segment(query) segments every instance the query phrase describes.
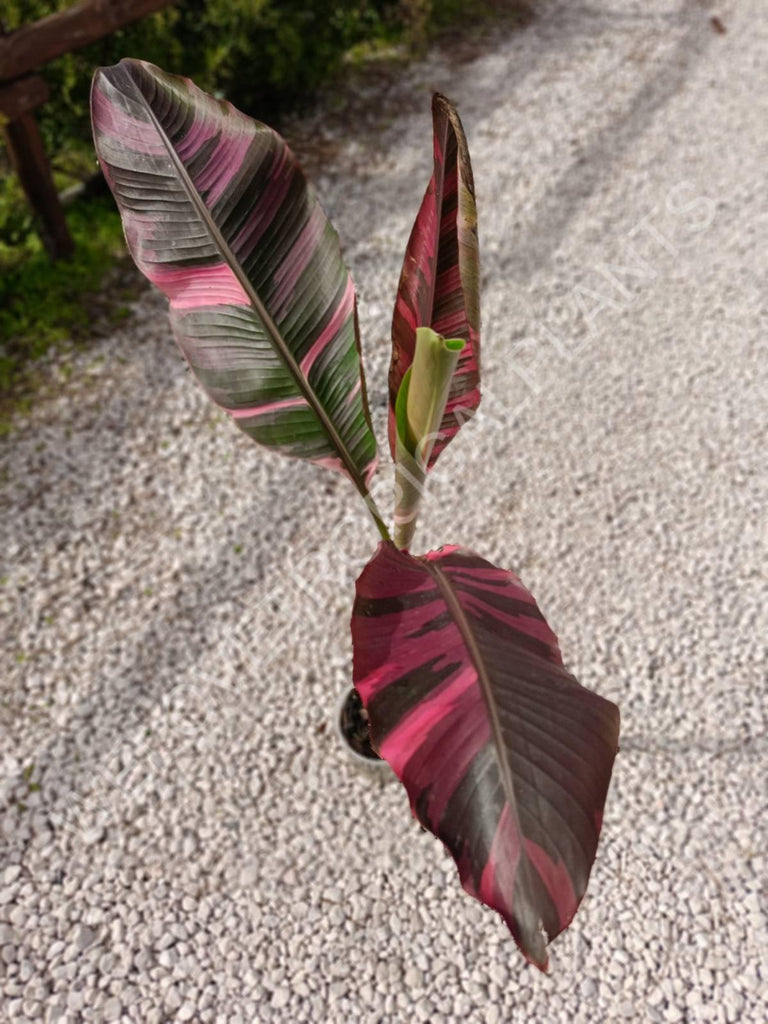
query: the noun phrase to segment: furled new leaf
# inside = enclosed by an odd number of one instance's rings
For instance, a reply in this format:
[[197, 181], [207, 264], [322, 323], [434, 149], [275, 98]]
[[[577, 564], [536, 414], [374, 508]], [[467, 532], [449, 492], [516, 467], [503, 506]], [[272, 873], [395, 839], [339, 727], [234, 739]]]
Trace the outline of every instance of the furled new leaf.
[[619, 714], [617, 706], [581, 686], [563, 666], [556, 639], [529, 592], [513, 574], [497, 568], [474, 553], [450, 546], [417, 559], [385, 542], [360, 576], [352, 620], [355, 683], [369, 715], [373, 745], [404, 783], [416, 818], [442, 840], [456, 861], [465, 890], [500, 913], [526, 957], [543, 970], [547, 965], [546, 944], [568, 926], [585, 892], [598, 841], [604, 805], [618, 742]]
[[338, 239], [284, 140], [273, 130], [199, 90], [194, 84], [141, 61], [128, 60], [96, 72], [92, 92], [92, 116], [97, 154], [121, 212], [129, 249], [140, 270], [169, 297], [171, 322], [178, 344], [207, 393], [256, 441], [285, 453], [342, 470], [364, 494], [375, 467], [376, 453], [360, 364], [354, 287], [339, 250]]
[[462, 339], [446, 339], [429, 328], [421, 327], [417, 329], [414, 359], [403, 379], [395, 407], [396, 436], [395, 525], [394, 542], [398, 548], [409, 549], [414, 534], [432, 449], [439, 432], [455, 369], [465, 344]]
[[432, 101], [434, 169], [409, 239], [399, 284], [392, 327], [392, 356], [389, 377], [389, 436], [392, 455], [396, 458], [396, 401], [404, 375], [413, 362], [417, 327], [428, 327], [448, 338], [460, 338], [466, 342], [455, 372], [438, 438], [431, 453], [428, 468], [433, 466], [441, 452], [479, 406], [480, 354], [479, 257], [474, 184], [467, 143], [461, 122], [455, 108], [446, 97], [436, 93]]

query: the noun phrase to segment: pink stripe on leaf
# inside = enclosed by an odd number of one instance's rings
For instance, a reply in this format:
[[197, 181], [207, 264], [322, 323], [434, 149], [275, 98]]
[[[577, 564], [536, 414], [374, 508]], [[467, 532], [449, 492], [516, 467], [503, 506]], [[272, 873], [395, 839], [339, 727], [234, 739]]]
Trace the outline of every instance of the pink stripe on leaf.
[[297, 396], [284, 399], [268, 402], [262, 405], [254, 407], [239, 409], [227, 409], [227, 412], [235, 419], [254, 417], [294, 408], [298, 408], [303, 407], [308, 408], [308, 404], [305, 398], [301, 396]]
[[167, 295], [173, 308], [179, 310], [186, 310], [209, 306], [223, 305], [250, 306], [251, 302], [231, 268], [223, 263], [205, 267], [166, 268], [157, 264], [147, 264], [142, 268], [148, 279]]
[[302, 360], [299, 366], [306, 377], [309, 373], [314, 363], [326, 348], [334, 339], [352, 314], [354, 307], [355, 292], [352, 279], [348, 276], [345, 290], [341, 300], [328, 323]]

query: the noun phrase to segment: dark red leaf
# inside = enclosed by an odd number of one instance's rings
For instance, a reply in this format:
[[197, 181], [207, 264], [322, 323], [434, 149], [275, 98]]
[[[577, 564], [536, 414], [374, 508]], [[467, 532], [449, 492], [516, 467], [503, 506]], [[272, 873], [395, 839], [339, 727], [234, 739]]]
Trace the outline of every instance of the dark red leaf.
[[428, 327], [447, 338], [462, 338], [466, 343], [455, 372], [440, 431], [427, 466], [431, 469], [441, 452], [479, 406], [480, 354], [479, 258], [474, 183], [466, 138], [456, 109], [446, 97], [435, 93], [432, 104], [434, 153], [434, 170], [410, 236], [399, 283], [392, 328], [392, 357], [389, 375], [390, 416], [389, 421], [390, 448], [395, 458], [395, 404], [403, 377], [413, 360], [416, 327]]
[[417, 559], [385, 542], [360, 576], [352, 620], [355, 684], [369, 713], [373, 745], [406, 786], [415, 817], [444, 842], [457, 864], [465, 890], [500, 913], [526, 957], [543, 970], [547, 965], [546, 944], [568, 926], [585, 892], [598, 841], [604, 804], [618, 743], [619, 713], [617, 706], [581, 686], [563, 666], [557, 642], [530, 593], [512, 573], [497, 568], [472, 552], [449, 546]]

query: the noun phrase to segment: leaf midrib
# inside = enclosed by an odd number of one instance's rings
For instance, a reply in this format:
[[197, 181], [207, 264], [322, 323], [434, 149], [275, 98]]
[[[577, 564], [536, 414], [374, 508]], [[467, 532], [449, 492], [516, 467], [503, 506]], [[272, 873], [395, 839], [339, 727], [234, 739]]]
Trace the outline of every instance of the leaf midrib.
[[450, 578], [438, 565], [425, 559], [422, 563], [437, 585], [456, 624], [477, 673], [491, 725], [491, 731], [500, 767], [500, 774], [504, 791], [519, 832], [520, 828], [516, 794], [510, 765], [507, 758], [501, 725], [486, 664], [478, 645], [468, 618], [453, 588]]

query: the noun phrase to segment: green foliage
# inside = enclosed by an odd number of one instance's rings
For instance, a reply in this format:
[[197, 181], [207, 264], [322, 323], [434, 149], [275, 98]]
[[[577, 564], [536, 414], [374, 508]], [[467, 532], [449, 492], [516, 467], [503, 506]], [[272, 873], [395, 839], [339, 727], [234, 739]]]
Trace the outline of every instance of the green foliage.
[[[51, 87], [51, 100], [40, 113], [41, 129], [48, 149], [55, 152], [71, 138], [88, 139], [88, 98], [93, 68], [116, 63], [123, 57], [130, 56], [156, 63], [173, 73], [188, 75], [207, 91], [221, 93], [244, 111], [273, 123], [280, 112], [296, 106], [337, 69], [347, 49], [364, 39], [394, 39], [403, 28], [403, 12], [409, 7], [394, 0], [273, 0], [184, 0], [132, 24], [79, 51], [64, 55], [41, 70]], [[56, 11], [71, 6], [71, 0], [6, 0], [1, 21], [8, 32]]]
[[[138, 55], [147, 60], [182, 60], [182, 47], [175, 38], [174, 27], [180, 16], [175, 5], [113, 33], [89, 47], [65, 55], [39, 69], [50, 86], [51, 100], [40, 109], [38, 118], [47, 151], [54, 154], [74, 141], [89, 142], [89, 89], [94, 66], [103, 63], [112, 63], [135, 49]], [[34, 22], [43, 17], [72, 6], [73, 0], [4, 0], [1, 25], [9, 32]]]
[[[90, 81], [95, 67], [115, 64], [126, 55], [158, 64], [170, 72], [188, 76], [206, 91], [223, 95], [245, 112], [274, 125], [284, 110], [296, 108], [333, 75], [351, 48], [368, 50], [402, 41], [420, 48], [432, 29], [454, 24], [465, 30], [469, 24], [509, 11], [510, 6], [528, 7], [522, 0], [312, 0], [183, 0], [125, 27], [87, 47], [65, 55], [40, 69], [49, 84], [51, 99], [38, 113], [47, 153], [56, 155], [76, 147], [90, 147], [89, 106]], [[0, 26], [8, 33], [73, 4], [73, 0], [3, 0]], [[0, 238], [7, 239], [0, 211]], [[0, 175], [4, 170], [0, 153]]]
[[24, 383], [25, 368], [29, 362], [43, 355], [53, 343], [70, 338], [86, 337], [91, 327], [91, 312], [86, 298], [101, 288], [105, 272], [123, 247], [120, 218], [110, 197], [74, 203], [68, 210], [68, 221], [75, 241], [77, 260], [51, 263], [35, 233], [28, 233], [17, 247], [0, 244], [0, 393], [10, 393]]
[[15, 176], [8, 174], [0, 177], [0, 268], [6, 269], [13, 261], [25, 258], [25, 247], [33, 230], [33, 218], [31, 210], [26, 203], [20, 186]]
[[[273, 124], [282, 110], [295, 107], [334, 72], [351, 46], [362, 39], [389, 40], [402, 28], [401, 10], [397, 0], [298, 0], [184, 0], [132, 24], [83, 49], [65, 55], [40, 69], [49, 84], [51, 98], [37, 113], [45, 147], [52, 160], [57, 187], [61, 189], [85, 179], [97, 169], [90, 134], [89, 95], [94, 68], [114, 64], [126, 56], [138, 57], [194, 79], [204, 90], [227, 96], [239, 108]], [[14, 252], [16, 262], [36, 251], [32, 219], [10, 169], [6, 154], [0, 147], [0, 265], [8, 266]], [[9, 33], [71, 4], [73, 0], [5, 0], [0, 17], [0, 26]]]
[[[4, 169], [0, 158], [0, 272], [4, 273], [40, 250], [41, 246], [38, 238], [34, 233], [34, 217], [16, 176], [11, 173], [2, 173]], [[51, 160], [54, 182], [58, 190], [62, 191], [94, 174], [98, 167], [91, 141], [68, 140], [67, 147], [54, 155]]]

